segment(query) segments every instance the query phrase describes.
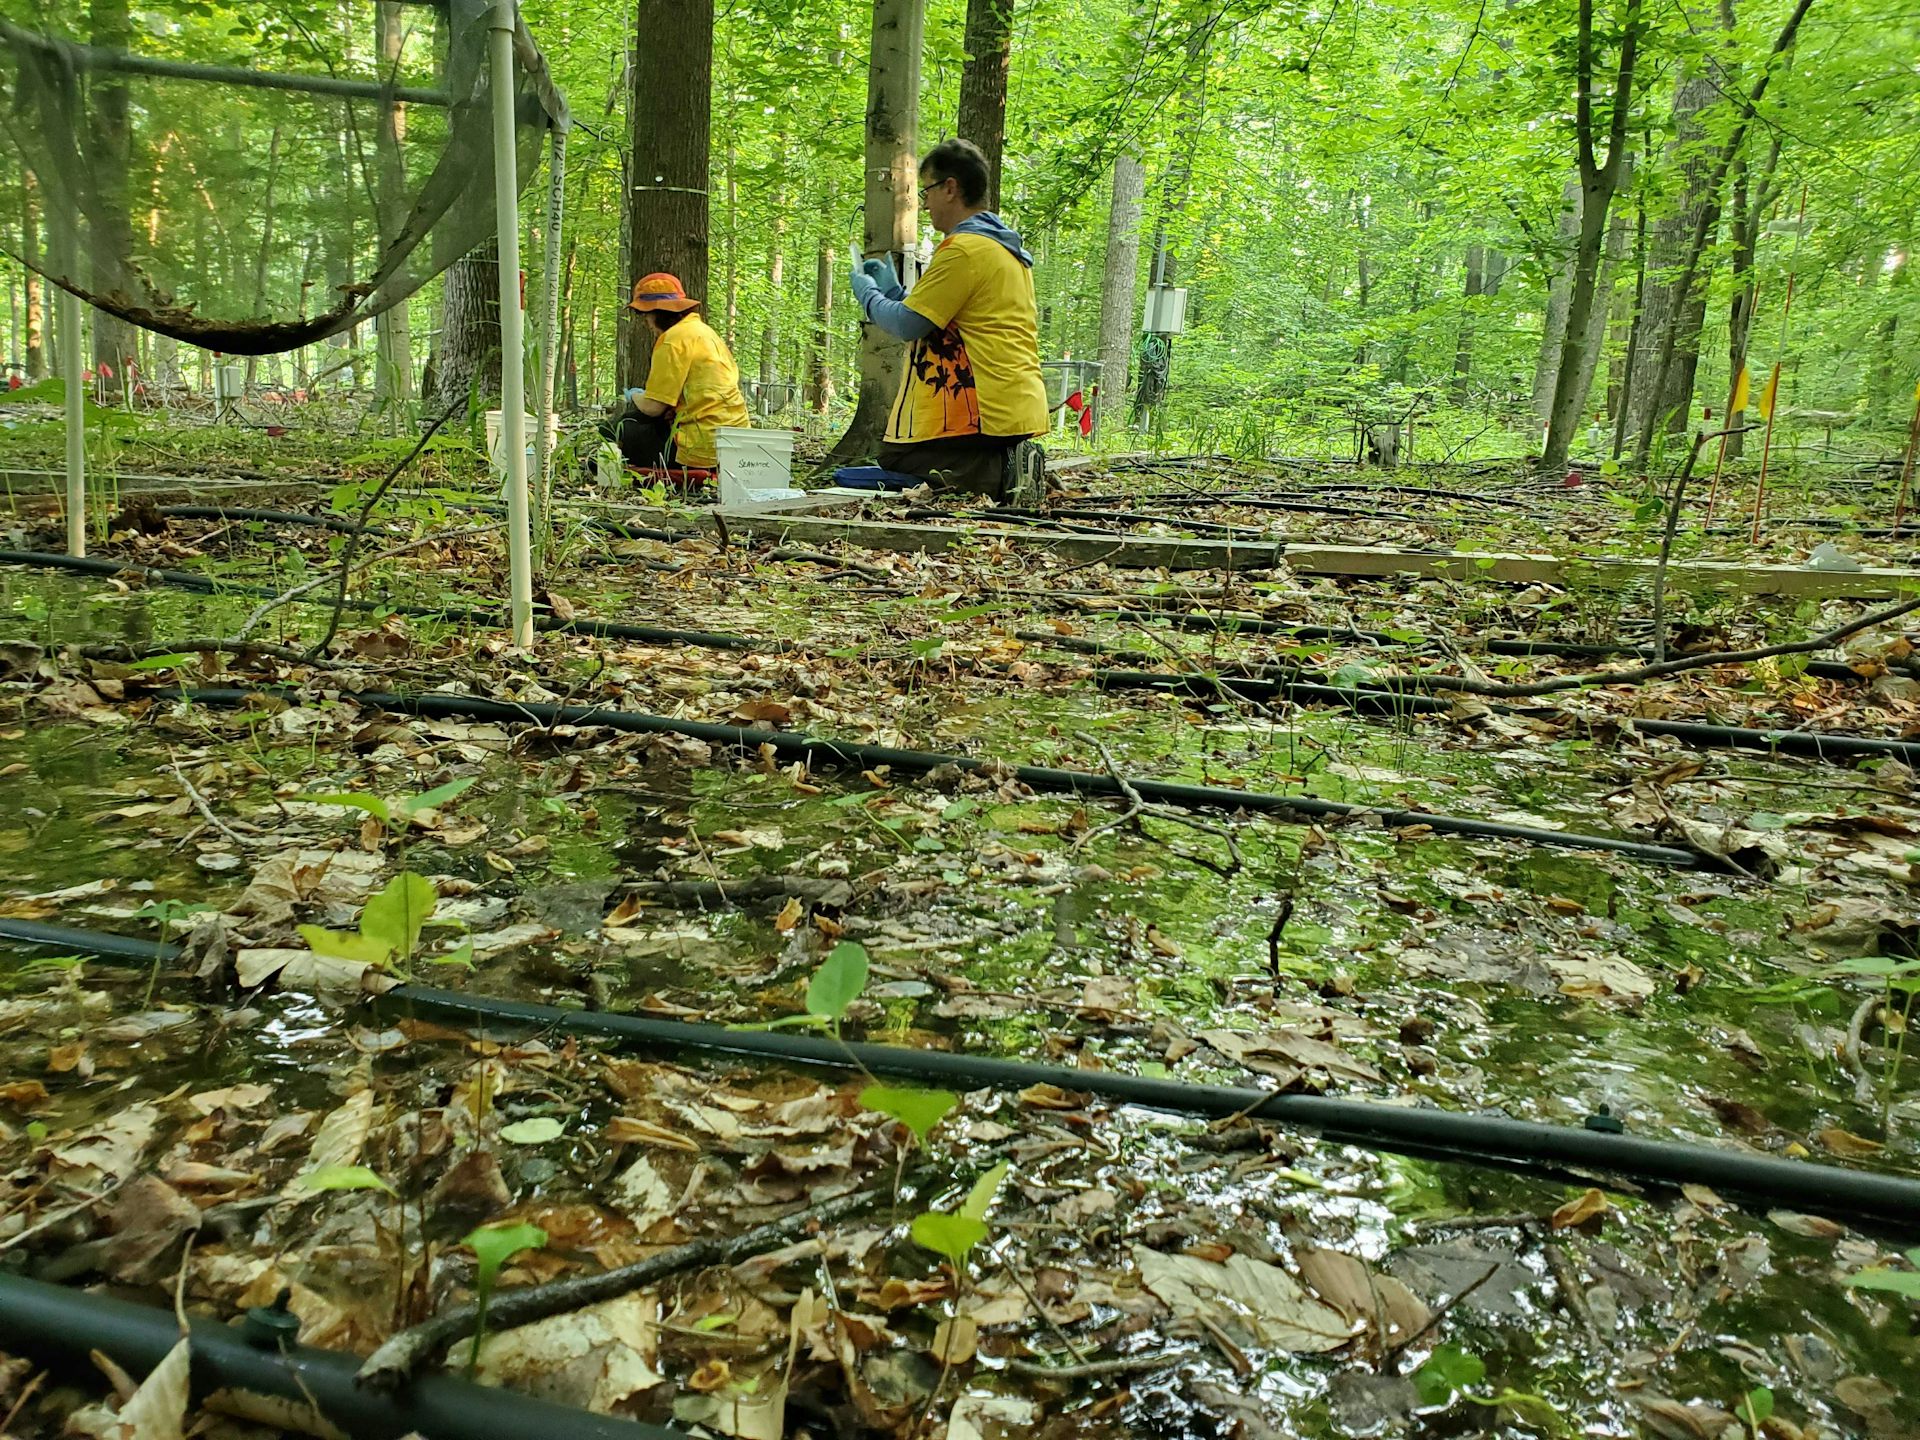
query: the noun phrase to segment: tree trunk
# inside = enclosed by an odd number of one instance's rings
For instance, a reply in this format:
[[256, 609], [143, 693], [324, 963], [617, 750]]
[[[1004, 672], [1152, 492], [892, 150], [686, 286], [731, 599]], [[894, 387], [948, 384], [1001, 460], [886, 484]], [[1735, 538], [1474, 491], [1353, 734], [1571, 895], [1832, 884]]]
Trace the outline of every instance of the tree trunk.
[[988, 208], [998, 213], [1001, 203], [1001, 177], [1010, 56], [1010, 44], [1015, 0], [968, 0], [963, 44], [967, 57], [961, 76], [957, 124], [958, 136], [978, 144], [989, 162]]
[[[1681, 291], [1690, 296], [1700, 277], [1702, 261], [1717, 214], [1719, 190], [1739, 152], [1776, 68], [1772, 62], [1789, 49], [1813, 0], [1799, 0], [1785, 23], [1756, 82], [1739, 108], [1740, 118], [1728, 136], [1702, 188], [1706, 203], [1701, 206], [1681, 272]], [[1657, 348], [1658, 362], [1649, 384], [1654, 393], [1664, 395], [1683, 323], [1691, 308], [1691, 304], [1672, 309]], [[1635, 455], [1635, 468], [1644, 467], [1653, 435], [1650, 428], [1641, 432]]]
[[440, 344], [435, 356], [433, 390], [428, 402], [435, 417], [453, 408], [467, 408], [470, 396], [474, 411], [497, 407], [501, 390], [502, 341], [500, 325], [499, 266], [497, 241], [489, 239], [447, 269], [443, 283], [443, 320]]
[[1113, 413], [1118, 416], [1121, 397], [1128, 393], [1129, 371], [1137, 325], [1135, 313], [1139, 257], [1145, 186], [1145, 168], [1141, 157], [1128, 149], [1116, 156], [1102, 280], [1098, 348], [1100, 402], [1096, 410], [1096, 424], [1104, 424], [1109, 407], [1106, 399], [1111, 396]]
[[[93, 117], [89, 158], [94, 172], [95, 202], [87, 247], [94, 268], [90, 283], [97, 292], [132, 294], [133, 242], [130, 215], [129, 176], [131, 137], [129, 97], [124, 81], [104, 72], [91, 78], [89, 95]], [[110, 400], [117, 397], [126, 381], [127, 365], [135, 353], [133, 327], [125, 321], [99, 310], [93, 314], [93, 352], [96, 369], [103, 363], [112, 369], [111, 379], [101, 372], [101, 388]], [[93, 45], [123, 51], [132, 43], [128, 0], [91, 0], [89, 21]]]
[[[275, 209], [274, 204], [277, 181], [281, 166], [282, 127], [276, 123], [271, 133], [267, 161], [267, 173], [263, 198], [263, 214], [260, 243], [255, 259], [253, 281], [253, 310], [255, 314], [267, 314], [266, 295], [268, 274], [273, 252]], [[246, 361], [245, 384], [250, 391], [253, 386], [258, 372], [259, 356], [249, 356]]]
[[[1679, 190], [1668, 213], [1655, 219], [1649, 236], [1648, 277], [1643, 299], [1642, 352], [1635, 361], [1637, 370], [1650, 381], [1637, 392], [1628, 422], [1637, 440], [1636, 455], [1645, 455], [1653, 434], [1683, 435], [1689, 427], [1693, 385], [1698, 359], [1698, 336], [1704, 317], [1704, 299], [1682, 273], [1691, 237], [1711, 199], [1704, 189], [1711, 162], [1705, 151], [1703, 113], [1719, 96], [1712, 79], [1698, 67], [1680, 80], [1673, 106], [1674, 140], [1668, 152], [1669, 168], [1678, 171]], [[1670, 321], [1675, 327], [1676, 349], [1662, 393], [1652, 394], [1651, 375], [1659, 366], [1658, 349]]]
[[[1201, 29], [1189, 42], [1186, 56], [1187, 80], [1171, 132], [1185, 136], [1185, 144], [1172, 155], [1162, 175], [1152, 261], [1151, 284], [1157, 287], [1170, 286], [1177, 275], [1178, 263], [1170, 248], [1168, 234], [1169, 219], [1183, 214], [1190, 197], [1194, 158], [1204, 126], [1206, 108], [1210, 29]], [[1168, 367], [1142, 365], [1133, 402], [1133, 419], [1138, 422], [1163, 401], [1168, 387]]]
[[[760, 340], [758, 376], [762, 390], [760, 403], [765, 406], [770, 388], [779, 378], [778, 351], [780, 336], [779, 322], [784, 282], [786, 219], [786, 190], [783, 182], [775, 188], [772, 202], [773, 229], [768, 260], [768, 277], [769, 291]], [[778, 163], [784, 172], [784, 146]]]
[[807, 384], [807, 403], [812, 413], [824, 419], [829, 412], [832, 395], [832, 381], [830, 359], [833, 280], [835, 246], [830, 238], [821, 243], [816, 258], [813, 310], [813, 327], [810, 339]]
[[1577, 86], [1576, 137], [1582, 196], [1574, 269], [1552, 407], [1541, 463], [1543, 472], [1564, 467], [1592, 379], [1591, 324], [1609, 208], [1622, 172], [1643, 0], [1628, 0], [1614, 84], [1605, 159], [1597, 156], [1593, 102], [1593, 43], [1592, 0], [1579, 0], [1577, 30]]
[[[873, 0], [865, 145], [864, 254], [870, 257], [907, 254], [917, 239], [917, 169], [915, 155], [925, 0]], [[862, 325], [859, 395], [853, 420], [828, 457], [833, 464], [872, 456], [883, 436], [886, 417], [898, 385], [904, 356], [900, 343], [873, 325]]]
[[1456, 405], [1465, 403], [1468, 396], [1472, 362], [1476, 301], [1483, 295], [1485, 283], [1485, 252], [1481, 245], [1469, 245], [1465, 250], [1464, 265], [1463, 296], [1466, 302], [1457, 337], [1451, 398]]
[[[415, 398], [411, 364], [411, 339], [408, 303], [404, 300], [375, 317], [376, 351], [374, 407], [395, 427]], [[409, 206], [401, 149], [408, 121], [403, 104], [396, 102], [379, 106], [376, 129], [377, 194], [382, 247], [394, 240], [403, 228]], [[377, 71], [383, 82], [396, 77], [407, 28], [407, 8], [398, 0], [378, 0], [375, 7]]]
[[[707, 299], [709, 275], [709, 181], [714, 0], [637, 0], [637, 35], [642, 38], [635, 51], [629, 98], [632, 143], [626, 223], [632, 278], [660, 270], [677, 276], [689, 297]], [[628, 326], [623, 373], [628, 386], [643, 384], [651, 362], [652, 330], [645, 322]]]
[[1885, 298], [1886, 311], [1876, 327], [1876, 348], [1868, 381], [1869, 414], [1883, 419], [1890, 424], [1910, 419], [1910, 397], [1901, 381], [1901, 366], [1908, 359], [1899, 344], [1900, 303], [1910, 284], [1910, 259], [1905, 250], [1893, 250], [1887, 258], [1887, 292]]
[[1566, 321], [1574, 270], [1574, 257], [1580, 225], [1580, 188], [1578, 180], [1568, 180], [1563, 189], [1563, 205], [1556, 233], [1559, 261], [1549, 283], [1541, 343], [1536, 362], [1532, 408], [1538, 426], [1544, 431], [1551, 417], [1553, 392], [1566, 331]]
[[[1748, 361], [1751, 329], [1757, 296], [1754, 275], [1760, 226], [1778, 191], [1774, 181], [1781, 152], [1781, 138], [1777, 131], [1771, 140], [1768, 157], [1756, 182], [1744, 160], [1737, 160], [1730, 209], [1733, 243], [1730, 267], [1734, 284], [1729, 303], [1728, 342], [1730, 390]], [[1726, 438], [1725, 460], [1738, 461], [1744, 453], [1744, 436], [1740, 431], [1747, 410], [1743, 407], [1726, 415], [1723, 429], [1734, 431]]]
[[[29, 381], [44, 378], [49, 371], [45, 337], [44, 287], [41, 278], [29, 265], [25, 272], [24, 311], [25, 341], [25, 362]], [[36, 209], [34, 199], [34, 179], [31, 172], [23, 172], [22, 203], [22, 257], [31, 263], [39, 258]]]

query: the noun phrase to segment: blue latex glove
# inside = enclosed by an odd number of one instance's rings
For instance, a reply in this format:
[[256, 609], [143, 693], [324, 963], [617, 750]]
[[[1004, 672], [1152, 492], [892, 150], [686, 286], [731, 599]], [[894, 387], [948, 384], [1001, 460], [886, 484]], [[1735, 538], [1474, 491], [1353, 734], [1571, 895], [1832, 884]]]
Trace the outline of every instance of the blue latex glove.
[[859, 270], [873, 280], [880, 294], [887, 298], [898, 299], [905, 293], [891, 262], [883, 258], [873, 258], [864, 261]]
[[864, 267], [850, 273], [850, 287], [855, 301], [864, 315], [869, 314], [870, 301], [880, 295], [879, 285]]

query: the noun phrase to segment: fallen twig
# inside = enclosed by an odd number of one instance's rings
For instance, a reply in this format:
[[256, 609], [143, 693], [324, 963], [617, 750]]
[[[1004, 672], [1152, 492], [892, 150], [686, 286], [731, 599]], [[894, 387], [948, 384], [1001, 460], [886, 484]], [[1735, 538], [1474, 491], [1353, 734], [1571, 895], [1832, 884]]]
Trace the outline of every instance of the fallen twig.
[[824, 566], [837, 571], [857, 573], [873, 580], [882, 581], [893, 578], [888, 571], [880, 567], [834, 556], [822, 552], [792, 547], [777, 547], [768, 553], [767, 560], [809, 563]]
[[1543, 1256], [1554, 1278], [1567, 1308], [1580, 1323], [1592, 1340], [1599, 1343], [1603, 1338], [1580, 1280], [1563, 1248], [1557, 1244], [1549, 1242], [1543, 1245]]
[[177, 761], [170, 760], [168, 768], [183, 788], [187, 797], [211, 827], [232, 843], [241, 848], [254, 848], [268, 846], [278, 846], [283, 842], [273, 837], [243, 835], [217, 816], [208, 801], [187, 777]]
[[346, 604], [348, 581], [353, 571], [353, 563], [360, 539], [366, 531], [372, 512], [398, 478], [422, 452], [440, 428], [466, 407], [464, 396], [427, 426], [412, 448], [389, 472], [364, 501], [352, 532], [348, 535], [335, 576], [337, 587], [332, 610], [326, 630], [310, 652], [316, 655], [322, 653], [337, 633]]
[[[349, 567], [344, 567], [338, 576], [330, 574], [308, 581], [261, 602], [229, 640], [240, 642], [273, 611], [320, 587], [360, 572], [384, 560], [435, 544], [497, 531], [506, 527], [503, 520], [450, 531], [438, 531], [383, 550]], [[333, 639], [334, 627], [327, 632], [307, 654], [316, 655]]]
[[1010, 1373], [1039, 1379], [1063, 1381], [1108, 1378], [1163, 1369], [1199, 1358], [1204, 1352], [1189, 1346], [1176, 1349], [1146, 1354], [1066, 1364], [1053, 1364], [1042, 1361], [1014, 1358], [1008, 1361], [1006, 1367]]
[[1600, 671], [1519, 684], [1502, 684], [1461, 677], [1434, 675], [1405, 675], [1377, 677], [1369, 683], [1384, 689], [1396, 686], [1454, 691], [1483, 696], [1511, 698], [1535, 696], [1571, 689], [1639, 683], [1683, 671], [1819, 651], [1851, 635], [1898, 618], [1920, 608], [1919, 597], [1868, 614], [1816, 636], [1804, 640], [1744, 650], [1697, 654], [1620, 671]]
[[[696, 1240], [613, 1270], [504, 1291], [493, 1295], [488, 1320], [496, 1332], [610, 1300], [695, 1268], [734, 1264], [790, 1242], [812, 1228], [837, 1222], [887, 1199], [894, 1192], [889, 1184], [840, 1197], [733, 1237]], [[407, 1380], [426, 1360], [473, 1333], [479, 1306], [470, 1302], [445, 1311], [426, 1322], [396, 1334], [374, 1352], [357, 1373], [358, 1384], [389, 1390]]]
[[1243, 869], [1244, 861], [1231, 830], [1167, 806], [1147, 804], [1119, 768], [1105, 744], [1089, 732], [1075, 732], [1075, 738], [1094, 747], [1100, 754], [1109, 774], [1120, 788], [1130, 807], [1119, 819], [1089, 830], [1072, 847], [1076, 852], [1093, 838], [1146, 816], [1177, 823], [1221, 839], [1225, 842], [1232, 860], [1231, 869], [1221, 867], [1199, 856], [1186, 856], [1225, 875]]
[[1497, 1261], [1476, 1279], [1433, 1310], [1426, 1324], [1387, 1353], [1382, 1360], [1382, 1372], [1388, 1374], [1397, 1373], [1399, 1357], [1437, 1327], [1450, 1311], [1493, 1278], [1501, 1267]]

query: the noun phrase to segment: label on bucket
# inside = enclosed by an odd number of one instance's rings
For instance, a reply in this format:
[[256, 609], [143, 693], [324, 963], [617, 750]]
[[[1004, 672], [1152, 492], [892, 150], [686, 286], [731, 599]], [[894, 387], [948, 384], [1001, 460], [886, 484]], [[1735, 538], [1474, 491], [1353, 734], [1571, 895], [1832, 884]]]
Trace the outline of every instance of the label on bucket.
[[757, 497], [753, 492], [784, 492], [788, 487], [791, 471], [793, 437], [791, 432], [778, 430], [757, 431], [726, 427], [717, 431], [716, 444], [722, 503], [749, 503]]

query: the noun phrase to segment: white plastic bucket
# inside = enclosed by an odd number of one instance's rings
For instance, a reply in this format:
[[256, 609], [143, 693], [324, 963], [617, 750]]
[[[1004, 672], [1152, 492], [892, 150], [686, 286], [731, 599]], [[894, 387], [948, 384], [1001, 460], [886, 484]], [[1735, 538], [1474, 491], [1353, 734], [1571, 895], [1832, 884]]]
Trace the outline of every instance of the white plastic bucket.
[[737, 505], [789, 498], [801, 494], [790, 487], [794, 433], [788, 430], [720, 427], [715, 431], [720, 504]]
[[[485, 412], [484, 420], [490, 470], [498, 483], [502, 499], [505, 499], [508, 480], [506, 450], [504, 440], [504, 410], [492, 409]], [[535, 472], [534, 444], [537, 433], [535, 417], [523, 411], [526, 473], [530, 482]], [[552, 453], [552, 422], [550, 421], [548, 454]]]

